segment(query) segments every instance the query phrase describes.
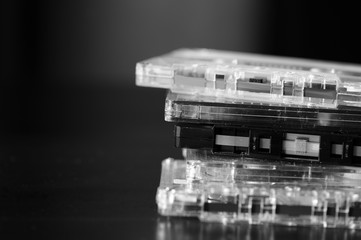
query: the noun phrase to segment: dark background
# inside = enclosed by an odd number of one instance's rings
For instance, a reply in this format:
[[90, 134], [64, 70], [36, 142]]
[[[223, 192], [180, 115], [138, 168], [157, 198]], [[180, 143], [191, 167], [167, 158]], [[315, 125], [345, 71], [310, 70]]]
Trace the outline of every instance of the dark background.
[[49, 238], [97, 238], [162, 239], [218, 236], [236, 238], [247, 234], [257, 239], [284, 237], [312, 238], [342, 236], [353, 237], [355, 233], [311, 231], [307, 228], [289, 228], [261, 229], [253, 227], [249, 230], [203, 225], [194, 220], [169, 220], [158, 217], [154, 197], [159, 181], [161, 160], [170, 157], [181, 158], [181, 152], [173, 147], [173, 125], [163, 121], [165, 90], [136, 87], [134, 75], [136, 62], [151, 57], [162, 54], [177, 48], [190, 47], [210, 48], [356, 63], [361, 64], [358, 8], [345, 2], [329, 3], [298, 1], [218, 1], [214, 0], [190, 1], [133, 0], [75, 1], [1, 1], [0, 157], [0, 233], [12, 236], [25, 233], [45, 236]]

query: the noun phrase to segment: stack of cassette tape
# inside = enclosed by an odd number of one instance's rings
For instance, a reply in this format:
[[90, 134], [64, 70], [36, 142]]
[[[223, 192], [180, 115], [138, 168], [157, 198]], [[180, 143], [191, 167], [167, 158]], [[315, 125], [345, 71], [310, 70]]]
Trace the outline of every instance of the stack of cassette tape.
[[138, 86], [155, 87], [169, 89], [165, 101], [165, 120], [174, 123], [175, 146], [183, 151], [184, 159], [178, 160], [171, 158], [163, 160], [160, 184], [156, 196], [159, 215], [170, 216], [198, 217], [200, 221], [236, 224], [277, 224], [291, 226], [317, 226], [331, 228], [361, 229], [361, 66], [348, 64], [205, 49], [180, 49], [170, 53], [139, 62], [136, 66], [136, 82]]

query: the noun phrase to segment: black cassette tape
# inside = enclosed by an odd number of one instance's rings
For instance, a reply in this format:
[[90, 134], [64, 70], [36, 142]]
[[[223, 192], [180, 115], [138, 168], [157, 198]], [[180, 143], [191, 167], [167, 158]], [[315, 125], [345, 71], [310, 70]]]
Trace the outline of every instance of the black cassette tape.
[[273, 160], [306, 161], [316, 163], [361, 166], [361, 134], [346, 134], [338, 132], [327, 131], [319, 131], [303, 129], [274, 129], [266, 127], [253, 127], [245, 125], [241, 126], [223, 125], [211, 125], [193, 124], [177, 123], [174, 130], [176, 147], [194, 149], [205, 150], [212, 154], [220, 156], [247, 157]]

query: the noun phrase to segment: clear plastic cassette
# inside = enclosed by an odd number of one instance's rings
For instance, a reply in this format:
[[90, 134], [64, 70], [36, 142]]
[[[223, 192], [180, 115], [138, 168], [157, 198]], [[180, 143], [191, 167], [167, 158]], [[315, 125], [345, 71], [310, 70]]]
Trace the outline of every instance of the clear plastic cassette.
[[165, 103], [165, 120], [171, 122], [180, 122], [210, 124], [240, 125], [257, 126], [266, 126], [269, 128], [296, 128], [301, 129], [334, 131], [351, 132], [360, 133], [361, 119], [361, 108], [348, 107], [344, 107], [337, 109], [331, 109], [312, 107], [298, 107], [275, 104], [257, 103], [245, 101], [238, 101], [216, 97], [206, 96], [195, 94], [181, 94], [168, 91]]
[[343, 63], [335, 63], [311, 60], [232, 52], [207, 49], [180, 49], [170, 53], [139, 62], [136, 66], [136, 84], [140, 86], [167, 88], [177, 92], [214, 96], [232, 99], [279, 104], [286, 104], [332, 108], [336, 108], [340, 106], [361, 106], [361, 66]]
[[166, 216], [180, 216], [197, 217], [204, 222], [239, 223], [246, 222], [252, 224], [277, 224], [291, 226], [314, 226], [334, 228], [339, 227], [354, 229], [361, 229], [361, 170], [357, 168], [284, 164], [259, 161], [259, 162], [245, 160], [210, 160], [206, 161], [194, 160], [175, 160], [170, 158], [163, 161], [160, 185], [157, 191], [156, 200], [160, 214]]

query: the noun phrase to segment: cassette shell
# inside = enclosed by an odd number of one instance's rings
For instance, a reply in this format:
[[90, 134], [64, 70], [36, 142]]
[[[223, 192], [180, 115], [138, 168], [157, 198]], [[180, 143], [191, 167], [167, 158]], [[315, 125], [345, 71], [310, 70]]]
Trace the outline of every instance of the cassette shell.
[[[359, 184], [360, 174], [359, 170], [351, 168], [335, 168], [329, 167], [320, 169], [300, 165], [296, 166], [287, 166], [260, 162], [255, 165], [254, 160], [250, 163], [246, 161], [238, 162], [183, 160], [166, 159], [162, 163], [162, 171], [161, 182], [157, 192], [156, 200], [160, 214], [166, 216], [176, 216], [197, 217], [202, 221], [241, 224], [245, 222], [252, 224], [276, 224], [290, 226], [311, 226], [323, 228], [338, 228], [361, 229], [361, 211], [360, 188]], [[300, 171], [312, 175], [308, 177], [300, 176]], [[295, 174], [291, 179], [284, 176]], [[274, 176], [267, 179], [273, 172]]]
[[139, 62], [136, 66], [136, 84], [140, 86], [167, 88], [177, 92], [227, 97], [233, 99], [260, 102], [271, 102], [275, 104], [292, 104], [302, 106], [313, 106], [331, 108], [337, 108], [341, 106], [361, 106], [361, 66], [353, 64], [325, 62], [312, 60], [232, 52], [207, 49], [180, 49], [170, 53]]
[[169, 122], [183, 122], [209, 124], [225, 124], [240, 125], [247, 124], [251, 126], [264, 126], [265, 124], [271, 128], [286, 128], [313, 129], [329, 131], [330, 130], [335, 131], [360, 133], [361, 119], [361, 109], [351, 107], [347, 107], [340, 109], [329, 109], [313, 107], [296, 107], [292, 105], [287, 106], [268, 103], [257, 103], [246, 101], [236, 101], [221, 97], [212, 97], [195, 94], [181, 94], [168, 91], [165, 103], [165, 120]]

